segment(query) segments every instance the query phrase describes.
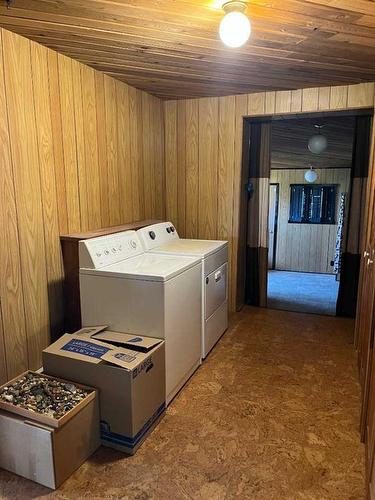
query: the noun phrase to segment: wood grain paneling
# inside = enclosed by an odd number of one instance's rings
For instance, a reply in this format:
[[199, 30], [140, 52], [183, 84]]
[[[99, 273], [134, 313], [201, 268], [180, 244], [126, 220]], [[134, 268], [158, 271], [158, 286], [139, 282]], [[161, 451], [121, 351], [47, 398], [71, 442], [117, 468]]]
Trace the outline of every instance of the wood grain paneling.
[[330, 109], [346, 109], [347, 107], [348, 91], [348, 86], [339, 86], [335, 87], [331, 87], [330, 105]]
[[[241, 240], [242, 236], [240, 225], [240, 199], [247, 180], [241, 179], [243, 147], [243, 125], [244, 117], [261, 116], [280, 113], [284, 116], [290, 113], [315, 112], [345, 109], [374, 107], [374, 86], [372, 82], [335, 89], [330, 87], [300, 89], [282, 92], [259, 92], [255, 94], [234, 96], [235, 118], [234, 133], [232, 127], [233, 97], [219, 98], [207, 98], [183, 101], [186, 107], [185, 117], [186, 123], [181, 124], [177, 110], [178, 105], [183, 106], [180, 101], [168, 101], [164, 103], [166, 141], [165, 139], [167, 217], [176, 223], [178, 215], [178, 199], [180, 192], [177, 174], [180, 168], [178, 161], [184, 156], [179, 152], [178, 129], [185, 130], [185, 140], [181, 142], [186, 149], [185, 156], [186, 193], [184, 193], [186, 210], [186, 229], [185, 234], [180, 230], [181, 236], [210, 238], [226, 236], [229, 241], [231, 258], [229, 282], [230, 309], [235, 310], [237, 291], [237, 277], [243, 274], [241, 259], [243, 251]], [[322, 246], [332, 245], [333, 237], [322, 235]], [[263, 200], [262, 214], [267, 212], [266, 194]], [[233, 181], [232, 201], [230, 201], [230, 185]], [[267, 185], [262, 187], [264, 193], [268, 193]], [[212, 150], [216, 141], [217, 150]], [[293, 237], [298, 237], [298, 230]]]
[[297, 113], [302, 111], [302, 91], [301, 89], [299, 90], [292, 91], [291, 96], [291, 112], [297, 112]]
[[266, 92], [265, 97], [265, 114], [271, 115], [275, 113], [276, 111], [276, 107], [275, 109], [276, 103], [276, 92]]
[[232, 232], [232, 216], [233, 184], [235, 160], [235, 150], [234, 146], [235, 130], [235, 96], [219, 97], [219, 115], [218, 160], [218, 183], [217, 188], [218, 196], [217, 219], [217, 238], [227, 240], [230, 236]]
[[142, 95], [142, 129], [143, 143], [145, 147], [142, 148], [143, 158], [143, 181], [146, 195], [144, 200], [145, 218], [151, 218], [151, 214], [154, 206], [155, 206], [155, 193], [153, 185], [154, 175], [152, 160], [153, 139], [151, 133], [151, 126], [153, 118], [151, 115], [150, 104], [151, 97], [144, 93]]
[[[275, 269], [282, 270], [333, 274], [333, 269], [330, 263], [334, 260], [337, 229], [337, 224], [288, 224], [290, 201], [290, 184], [306, 184], [304, 177], [304, 170], [284, 169], [281, 170], [271, 170], [270, 182], [279, 184], [279, 202]], [[340, 193], [349, 193], [351, 171], [349, 167], [342, 169], [317, 169], [318, 179], [317, 184], [333, 184], [337, 185], [336, 221]]]
[[[128, 87], [129, 105], [129, 123], [131, 124], [130, 131], [130, 163], [132, 184], [133, 200], [133, 220], [140, 220], [144, 219], [145, 210], [144, 209], [144, 200], [145, 196], [143, 182], [142, 138], [143, 139], [142, 123], [140, 119], [142, 111], [141, 104], [141, 92], [133, 87]], [[164, 128], [163, 124], [160, 128]]]
[[186, 103], [180, 100], [177, 104], [177, 121], [178, 125], [177, 132], [177, 190], [178, 194], [177, 201], [177, 224], [180, 231], [185, 234], [186, 232]]
[[83, 133], [81, 139], [83, 141], [84, 153], [84, 157], [83, 161], [84, 167], [82, 170], [85, 178], [84, 184], [86, 191], [85, 196], [87, 204], [87, 226], [89, 229], [102, 226], [100, 195], [100, 181], [99, 168], [98, 145], [98, 131], [96, 107], [95, 71], [81, 64], [79, 70], [81, 78], [81, 100], [83, 113], [82, 114], [82, 129]]
[[[166, 200], [165, 195], [165, 159], [164, 152], [165, 154], [164, 123], [164, 110], [162, 101], [160, 99], [153, 97], [152, 114], [153, 112], [153, 124], [152, 128], [154, 141], [154, 150], [153, 155], [155, 174], [155, 183], [153, 187], [155, 191], [155, 206], [153, 216], [155, 216], [159, 219], [165, 219], [166, 214], [165, 203]], [[133, 220], [139, 220], [134, 217]], [[142, 190], [143, 192], [143, 186], [141, 186]]]
[[[0, 175], [0, 233], [2, 237], [2, 244], [0, 244], [0, 304], [2, 316], [2, 327], [5, 358], [5, 372], [10, 379], [26, 369], [28, 365], [24, 302], [21, 273], [20, 249], [17, 222], [17, 214], [14, 183], [12, 158], [10, 149], [9, 130], [4, 82], [3, 50], [1, 44], [0, 51], [0, 138], [1, 142], [0, 155], [1, 162]], [[2, 42], [3, 33], [0, 29], [0, 38]], [[4, 378], [0, 383], [5, 382]]]
[[177, 103], [175, 100], [165, 103], [165, 160], [166, 182], [166, 217], [175, 224], [178, 230], [177, 224], [178, 218], [178, 205], [177, 201], [178, 197], [178, 172], [177, 163], [178, 159], [177, 152]]
[[61, 114], [60, 91], [60, 81], [58, 65], [58, 54], [51, 50], [47, 50], [48, 69], [49, 91], [51, 122], [51, 129], [53, 141], [53, 158], [55, 174], [56, 189], [58, 218], [59, 222], [59, 227], [61, 232], [68, 232], [68, 215], [66, 189], [63, 143], [62, 140], [62, 125]]
[[[59, 234], [97, 228], [144, 218], [144, 200], [150, 197], [150, 189], [155, 190], [147, 209], [151, 217], [164, 216], [164, 111], [160, 100], [42, 46], [8, 31], [0, 30], [0, 159], [0, 231], [4, 244], [0, 244], [0, 383], [28, 368], [35, 369], [41, 367], [41, 352], [54, 336], [62, 333], [62, 267]], [[147, 103], [147, 113], [143, 114], [142, 103]]]
[[372, 107], [374, 103], [374, 82], [370, 82], [365, 84], [351, 85], [348, 88], [348, 108], [355, 107]]
[[248, 107], [247, 114], [253, 116], [259, 115], [263, 115], [265, 112], [265, 104], [266, 94], [264, 93], [257, 93], [253, 94], [248, 95]]
[[328, 108], [329, 108], [331, 89], [330, 87], [321, 87], [320, 89], [319, 87], [318, 98], [318, 109], [320, 110], [324, 110]]
[[215, 239], [217, 234], [217, 218], [218, 196], [217, 184], [218, 154], [218, 145], [219, 113], [218, 98], [206, 98], [199, 101], [199, 204], [198, 234], [200, 238]]
[[[66, 201], [68, 221], [68, 232], [72, 232], [79, 231], [81, 226], [80, 203], [78, 174], [77, 161], [77, 152], [75, 128], [75, 116], [74, 103], [73, 84], [72, 65], [73, 61], [66, 57], [58, 54], [58, 75], [60, 94], [62, 135], [61, 137], [63, 146], [65, 178]], [[59, 141], [59, 137], [56, 137], [55, 141]]]
[[199, 176], [199, 152], [198, 148], [199, 142], [199, 106], [198, 100], [187, 100], [186, 102], [186, 155], [185, 159], [186, 165], [186, 201], [186, 237], [191, 238], [198, 238], [198, 222]]
[[317, 88], [307, 88], [302, 90], [302, 111], [308, 112], [312, 112], [318, 110], [319, 108], [319, 89]]
[[121, 223], [120, 212], [120, 193], [118, 189], [119, 183], [118, 160], [118, 123], [117, 116], [118, 110], [116, 94], [116, 81], [105, 75], [104, 78], [105, 100], [106, 106], [105, 128], [106, 132], [107, 156], [108, 182], [109, 216], [109, 221], [110, 225], [117, 225]]
[[77, 166], [78, 188], [78, 201], [80, 209], [80, 226], [85, 230], [87, 230], [89, 226], [88, 215], [88, 209], [89, 203], [87, 195], [87, 178], [84, 139], [84, 122], [82, 96], [82, 90], [80, 64], [76, 60], [71, 61], [73, 101], [72, 100], [73, 112], [73, 118], [75, 122], [75, 127], [73, 131], [75, 142], [75, 146]]
[[51, 332], [53, 336], [61, 330], [63, 322], [62, 291], [61, 283], [63, 276], [63, 271], [61, 263], [61, 255], [60, 242], [58, 237], [59, 231], [58, 206], [56, 186], [56, 178], [54, 162], [54, 148], [52, 122], [49, 94], [48, 59], [48, 49], [34, 42], [31, 46], [31, 55], [33, 90], [36, 118], [35, 123], [39, 156], [39, 162], [43, 216], [46, 265]]
[[[106, 124], [106, 109], [105, 100], [104, 79], [104, 75], [98, 72], [95, 72], [95, 95], [96, 109], [97, 131], [97, 138], [98, 160], [100, 200], [102, 227], [106, 227], [110, 225], [110, 205], [108, 185], [107, 145], [106, 139], [106, 135], [102, 130], [103, 124]], [[65, 230], [65, 234], [69, 233]]]
[[[194, 97], [218, 96], [275, 90], [288, 91], [292, 89], [373, 81], [375, 77], [374, 42], [375, 13], [372, 0], [338, 1], [298, 0], [248, 1], [248, 11], [252, 24], [251, 39], [240, 49], [228, 49], [221, 41], [218, 35], [219, 24], [224, 14], [222, 7], [224, 0], [212, 0], [204, 2], [189, 0], [174, 2], [167, 0], [110, 1], [106, 0], [13, 0], [0, 6], [0, 21], [4, 27], [35, 40], [138, 88], [159, 96], [172, 99]], [[337, 104], [343, 98], [337, 95]]]
[[120, 83], [116, 83], [116, 98], [118, 110], [117, 118], [118, 120], [118, 160], [119, 182], [120, 204], [120, 218], [123, 223], [131, 221], [133, 216], [133, 202], [132, 179], [132, 174], [129, 154], [130, 144], [129, 99], [128, 86]]
[[28, 357], [28, 364], [31, 369], [38, 369], [41, 365], [41, 351], [48, 345], [49, 337], [49, 321], [46, 266], [46, 256], [44, 240], [44, 225], [42, 207], [42, 200], [38, 150], [32, 80], [30, 42], [23, 38], [10, 32], [3, 31], [3, 48], [5, 83], [9, 124], [9, 132], [14, 175], [15, 194], [17, 209], [17, 221], [20, 247], [22, 284], [24, 295], [24, 307], [26, 322]]
[[276, 92], [276, 97], [275, 112], [278, 113], [287, 113], [291, 111], [292, 98], [292, 94], [291, 91], [278, 91], [280, 92]]

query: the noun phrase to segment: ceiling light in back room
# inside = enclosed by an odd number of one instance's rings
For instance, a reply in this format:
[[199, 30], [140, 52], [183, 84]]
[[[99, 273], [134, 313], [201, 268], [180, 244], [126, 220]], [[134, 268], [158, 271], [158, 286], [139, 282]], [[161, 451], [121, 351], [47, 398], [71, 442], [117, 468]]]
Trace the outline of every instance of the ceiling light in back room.
[[310, 169], [305, 172], [304, 177], [307, 182], [312, 183], [316, 181], [318, 177], [318, 176], [312, 165], [310, 165]]
[[220, 37], [224, 44], [232, 48], [237, 48], [241, 46], [249, 39], [251, 32], [251, 24], [249, 18], [245, 15], [246, 7], [246, 3], [241, 1], [236, 1], [232, 0], [223, 4], [223, 8], [225, 15], [220, 24], [219, 31]]
[[308, 143], [308, 149], [314, 154], [320, 154], [324, 152], [327, 148], [328, 146], [328, 142], [327, 137], [321, 134], [321, 129], [326, 125], [315, 125], [316, 130], [317, 128], [317, 133], [310, 137]]

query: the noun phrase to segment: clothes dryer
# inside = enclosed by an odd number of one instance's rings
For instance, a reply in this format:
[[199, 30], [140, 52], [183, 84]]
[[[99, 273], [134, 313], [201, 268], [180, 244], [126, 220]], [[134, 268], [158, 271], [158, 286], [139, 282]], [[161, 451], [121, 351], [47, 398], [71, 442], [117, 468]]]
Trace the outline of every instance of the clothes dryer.
[[157, 255], [184, 256], [199, 258], [202, 263], [201, 286], [202, 307], [201, 328], [201, 357], [205, 358], [228, 327], [228, 241], [188, 239], [180, 238], [172, 222], [163, 222], [141, 228], [137, 232], [145, 250], [150, 253]]

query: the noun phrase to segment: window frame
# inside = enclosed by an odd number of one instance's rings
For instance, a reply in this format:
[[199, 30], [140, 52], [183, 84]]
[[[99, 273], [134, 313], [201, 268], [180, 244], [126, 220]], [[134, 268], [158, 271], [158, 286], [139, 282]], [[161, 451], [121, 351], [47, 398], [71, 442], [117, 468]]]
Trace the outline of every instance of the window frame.
[[[337, 197], [339, 190], [339, 184], [316, 184], [298, 183], [294, 183], [289, 185], [290, 190], [289, 207], [288, 220], [288, 224], [299, 224], [332, 225], [337, 225]], [[325, 219], [322, 221], [315, 221], [309, 220], [305, 214], [303, 220], [298, 221], [292, 219], [291, 214], [293, 199], [293, 187], [302, 187], [302, 194], [307, 202], [303, 201], [304, 206], [302, 208], [304, 214], [309, 213], [311, 205], [311, 191], [315, 188], [328, 188], [326, 189], [334, 188], [334, 212], [332, 221]], [[306, 197], [305, 191], [309, 190], [310, 194]]]

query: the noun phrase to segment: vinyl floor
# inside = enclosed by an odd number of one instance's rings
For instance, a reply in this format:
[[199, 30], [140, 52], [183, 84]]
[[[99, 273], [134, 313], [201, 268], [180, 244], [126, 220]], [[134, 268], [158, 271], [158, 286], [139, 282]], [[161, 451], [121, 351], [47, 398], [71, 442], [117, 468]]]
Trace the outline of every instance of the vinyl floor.
[[347, 319], [247, 307], [232, 317], [230, 328], [189, 382], [170, 405], [164, 418], [134, 457], [127, 457], [116, 451], [102, 447], [55, 492], [4, 471], [0, 471], [0, 499], [106, 499], [167, 500], [191, 499], [214, 500], [228, 499], [297, 500], [359, 500], [364, 498], [364, 449], [358, 431], [360, 397], [355, 355], [352, 343], [353, 322]]

